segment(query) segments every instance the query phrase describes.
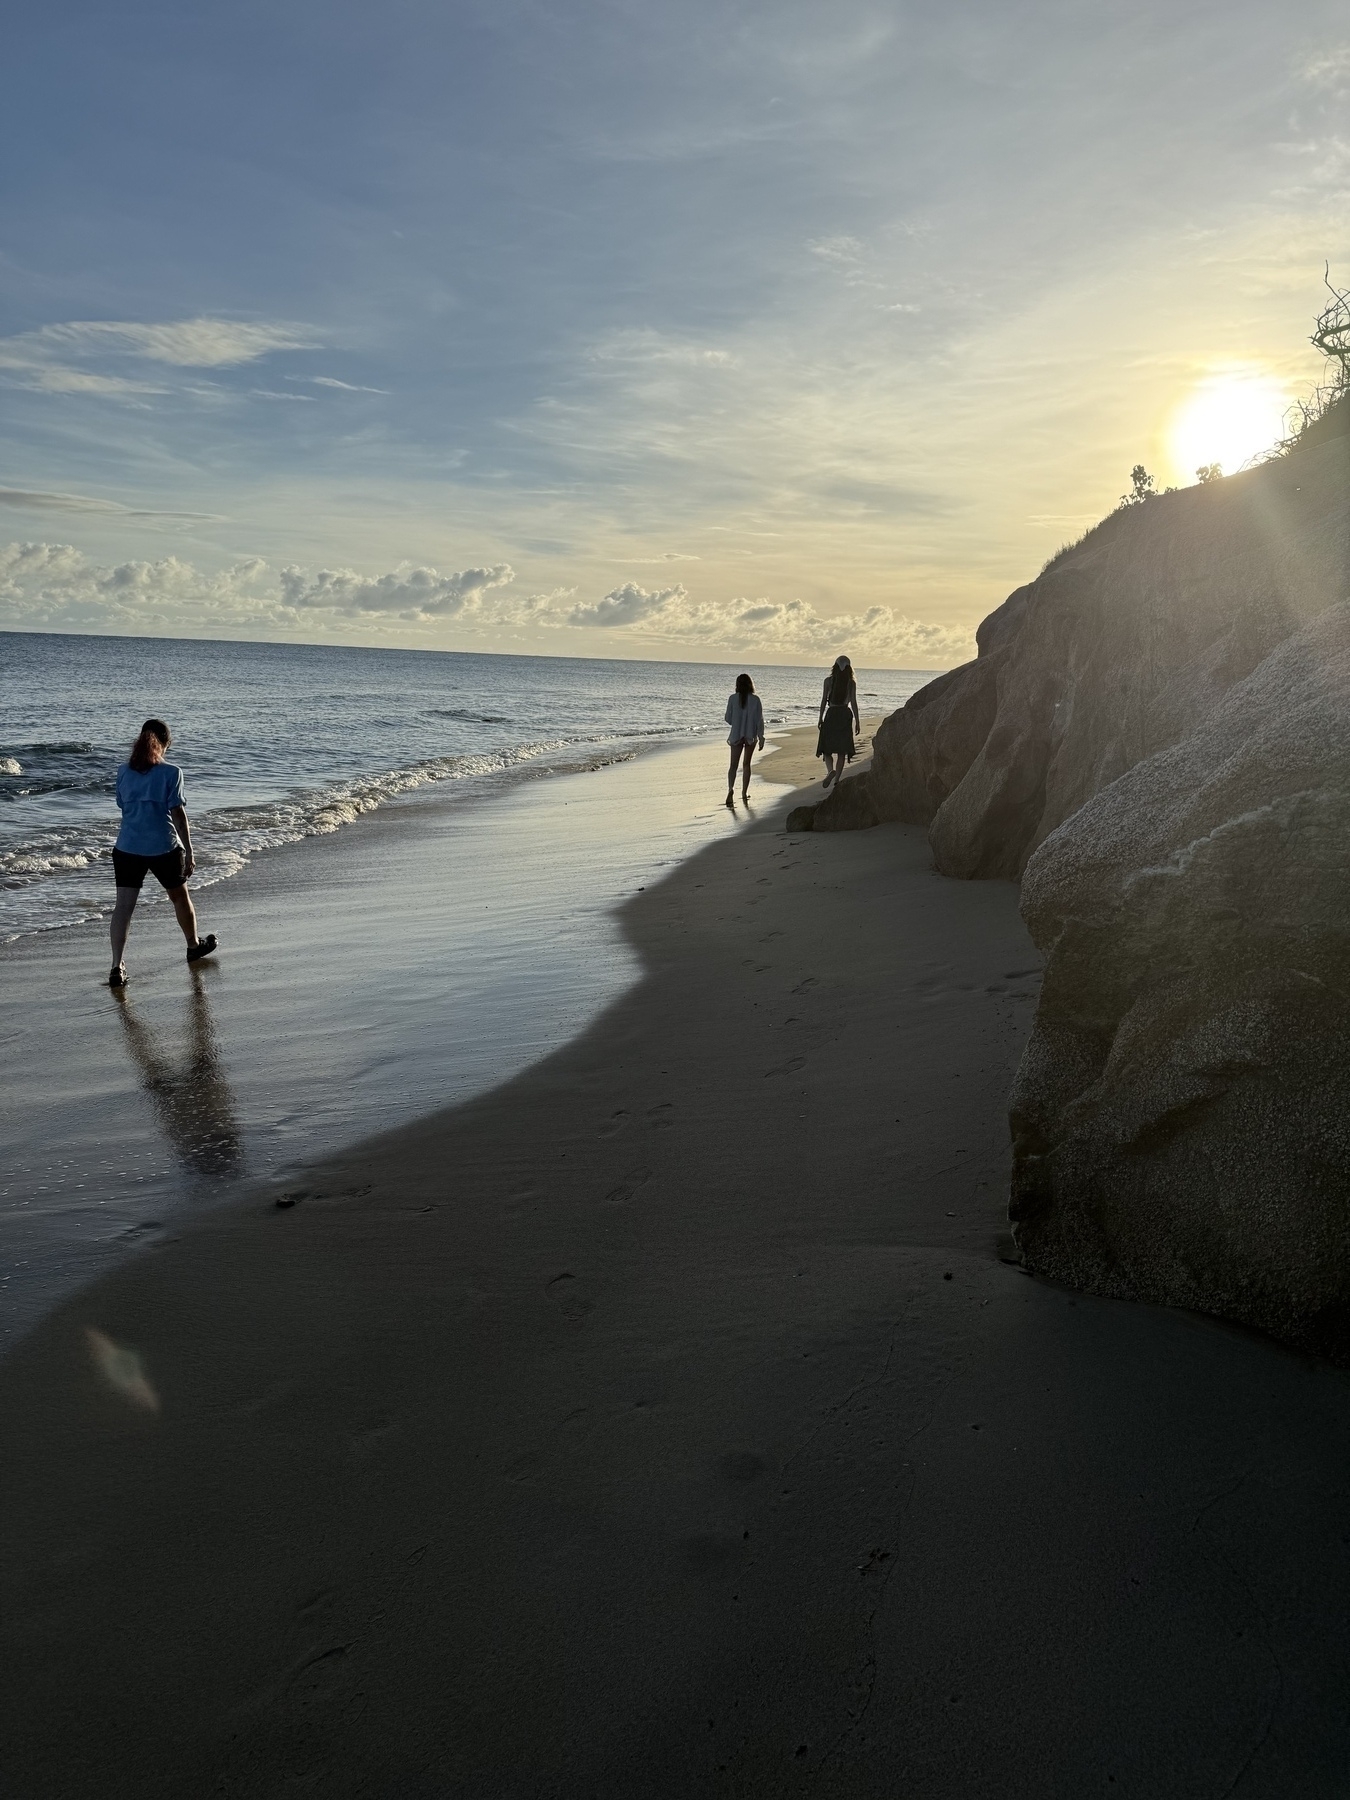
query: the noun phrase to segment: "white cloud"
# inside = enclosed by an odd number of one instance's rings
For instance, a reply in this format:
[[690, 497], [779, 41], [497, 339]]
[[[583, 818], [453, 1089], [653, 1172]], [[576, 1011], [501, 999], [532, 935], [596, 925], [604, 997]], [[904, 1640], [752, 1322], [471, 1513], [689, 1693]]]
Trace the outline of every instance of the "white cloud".
[[0, 340], [0, 367], [24, 368], [107, 355], [130, 356], [182, 367], [203, 368], [222, 367], [254, 361], [277, 350], [317, 348], [317, 338], [310, 327], [287, 323], [253, 323], [203, 317], [190, 320], [154, 324], [124, 321], [77, 321], [50, 325]]
[[954, 662], [969, 655], [972, 647], [968, 631], [921, 623], [877, 604], [857, 614], [823, 615], [804, 600], [780, 602], [765, 600], [696, 601], [682, 584], [651, 592], [629, 581], [592, 605], [572, 606], [566, 617], [566, 624], [624, 631], [634, 636], [686, 643], [692, 648], [752, 649], [771, 654], [833, 654], [844, 648], [859, 661], [890, 661], [896, 658]]
[[515, 573], [507, 563], [444, 574], [432, 568], [403, 565], [391, 573], [371, 578], [350, 570], [321, 570], [313, 573], [291, 565], [281, 572], [281, 593], [286, 605], [299, 609], [324, 609], [352, 613], [391, 613], [414, 619], [454, 617], [480, 607], [485, 594], [511, 584]]
[[376, 387], [349, 383], [333, 377], [320, 375], [309, 378], [313, 384], [349, 392], [366, 393], [381, 395], [387, 395], [389, 390]]
[[693, 653], [745, 651], [767, 656], [832, 656], [843, 648], [860, 664], [949, 664], [971, 654], [966, 632], [922, 623], [878, 604], [854, 614], [824, 616], [804, 600], [697, 600], [681, 583], [651, 591], [629, 581], [593, 602], [579, 602], [570, 588], [524, 595], [510, 592], [515, 577], [507, 563], [446, 572], [409, 563], [377, 576], [346, 569], [272, 568], [260, 558], [244, 558], [211, 573], [175, 557], [100, 567], [70, 545], [36, 542], [0, 546], [0, 624], [22, 627], [142, 631], [305, 631], [358, 621], [388, 633], [449, 622], [472, 633], [528, 630], [553, 634], [595, 631], [621, 636], [640, 655], [643, 644], [678, 644]]
[[216, 520], [221, 515], [147, 508], [132, 508], [121, 503], [100, 498], [59, 492], [0, 488], [0, 506], [23, 511], [53, 511], [112, 515], [129, 518], [173, 518], [195, 520]]
[[1302, 69], [1303, 78], [1310, 86], [1339, 95], [1350, 90], [1350, 44], [1324, 49], [1308, 59]]
[[593, 604], [573, 607], [567, 621], [574, 626], [594, 626], [608, 629], [636, 625], [661, 615], [665, 610], [688, 599], [687, 591], [681, 583], [662, 590], [649, 591], [630, 581]]
[[588, 353], [591, 361], [640, 364], [661, 363], [692, 367], [727, 367], [735, 361], [730, 352], [686, 339], [673, 337], [649, 328], [631, 328], [609, 332]]
[[55, 393], [72, 393], [111, 396], [122, 396], [136, 394], [161, 394], [168, 391], [161, 385], [56, 365], [30, 369], [24, 384], [40, 391]]
[[[46, 326], [0, 340], [0, 371], [8, 372], [18, 385], [42, 392], [117, 397], [172, 392], [165, 384], [105, 370], [109, 360], [147, 361], [174, 368], [219, 368], [250, 363], [276, 351], [316, 348], [318, 340], [308, 327], [284, 323], [252, 323], [203, 317], [191, 320], [154, 324], [125, 321], [77, 321]], [[103, 369], [84, 367], [91, 362], [104, 364]]]
[[807, 248], [814, 256], [834, 266], [852, 269], [860, 262], [864, 247], [857, 238], [847, 235], [837, 235], [809, 242]]

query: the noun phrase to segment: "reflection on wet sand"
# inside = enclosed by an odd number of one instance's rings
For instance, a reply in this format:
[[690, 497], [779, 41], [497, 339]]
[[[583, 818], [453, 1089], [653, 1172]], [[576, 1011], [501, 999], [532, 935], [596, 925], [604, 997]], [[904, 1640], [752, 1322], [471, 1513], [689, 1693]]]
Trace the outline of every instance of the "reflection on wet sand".
[[192, 971], [192, 991], [187, 1001], [186, 1048], [178, 1055], [163, 1043], [162, 1036], [138, 1019], [124, 990], [113, 990], [127, 1042], [159, 1125], [172, 1148], [190, 1173], [212, 1181], [228, 1180], [241, 1172], [243, 1151], [232, 1092], [221, 1066], [218, 1046], [202, 972]]

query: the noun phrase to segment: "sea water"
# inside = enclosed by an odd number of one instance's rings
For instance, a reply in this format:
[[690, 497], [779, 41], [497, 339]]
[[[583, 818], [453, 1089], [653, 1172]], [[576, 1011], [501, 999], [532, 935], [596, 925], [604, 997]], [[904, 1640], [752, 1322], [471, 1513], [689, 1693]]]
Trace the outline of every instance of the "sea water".
[[[303, 838], [337, 832], [366, 812], [452, 785], [463, 798], [489, 798], [511, 783], [626, 760], [655, 745], [725, 733], [722, 710], [740, 666], [534, 657], [285, 644], [0, 633], [0, 941], [100, 917], [113, 900], [110, 853], [119, 823], [113, 800], [116, 772], [145, 716], [163, 717], [174, 733], [170, 759], [184, 768], [199, 889], [236, 874], [254, 857]], [[814, 720], [823, 670], [752, 668], [770, 729]], [[932, 674], [886, 670], [859, 675], [863, 711], [891, 711]]]

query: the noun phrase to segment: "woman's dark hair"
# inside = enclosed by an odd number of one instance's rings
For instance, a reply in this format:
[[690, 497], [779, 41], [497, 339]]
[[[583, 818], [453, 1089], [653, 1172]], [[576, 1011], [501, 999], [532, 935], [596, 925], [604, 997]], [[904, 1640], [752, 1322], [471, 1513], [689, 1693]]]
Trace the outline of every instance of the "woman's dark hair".
[[841, 656], [836, 662], [832, 671], [829, 699], [831, 704], [847, 704], [851, 685], [853, 681], [853, 672], [848, 659]]
[[147, 771], [160, 761], [171, 744], [171, 738], [168, 726], [161, 719], [151, 718], [145, 721], [129, 755], [129, 766], [138, 773]]
[[743, 700], [754, 693], [754, 684], [748, 673], [740, 673], [736, 679], [735, 688], [736, 692]]

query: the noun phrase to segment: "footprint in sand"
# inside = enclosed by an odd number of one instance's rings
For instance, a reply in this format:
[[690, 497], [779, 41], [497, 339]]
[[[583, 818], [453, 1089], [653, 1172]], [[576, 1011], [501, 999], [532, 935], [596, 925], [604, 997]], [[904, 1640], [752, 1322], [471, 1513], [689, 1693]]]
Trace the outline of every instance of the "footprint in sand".
[[644, 1167], [630, 1171], [621, 1182], [609, 1190], [604, 1196], [605, 1204], [616, 1206], [624, 1204], [631, 1200], [650, 1177], [652, 1172], [649, 1168]]
[[584, 1289], [574, 1274], [565, 1270], [548, 1282], [546, 1291], [561, 1315], [568, 1323], [579, 1324], [594, 1308], [595, 1302], [586, 1296]]
[[804, 994], [811, 988], [817, 984], [817, 978], [811, 977], [807, 977], [790, 991], [795, 994]]
[[607, 1121], [600, 1126], [597, 1135], [603, 1138], [612, 1136], [623, 1130], [630, 1122], [630, 1116], [626, 1109], [620, 1109], [611, 1115]]
[[777, 1066], [765, 1072], [765, 1079], [795, 1072], [804, 1066], [807, 1060], [805, 1056], [796, 1056]]

